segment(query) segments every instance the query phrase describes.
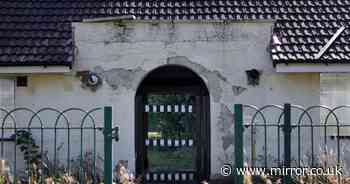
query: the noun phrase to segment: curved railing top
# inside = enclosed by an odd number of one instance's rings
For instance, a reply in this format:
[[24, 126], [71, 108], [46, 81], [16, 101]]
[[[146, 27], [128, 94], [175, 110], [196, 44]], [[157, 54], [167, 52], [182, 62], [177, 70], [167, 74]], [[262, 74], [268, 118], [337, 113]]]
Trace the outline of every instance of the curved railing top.
[[[318, 122], [323, 124], [326, 125], [329, 123], [331, 117], [333, 117], [336, 124], [339, 125], [340, 123], [339, 117], [343, 115], [343, 114], [338, 113], [338, 111], [343, 110], [349, 110], [350, 113], [350, 105], [345, 105], [337, 106], [332, 108], [324, 105], [317, 105], [306, 107], [305, 107], [298, 105], [291, 104], [291, 108], [292, 110], [301, 111], [295, 116], [297, 119], [296, 124], [300, 126], [303, 122], [305, 125], [305, 118], [308, 120], [310, 125], [314, 125], [316, 117], [312, 116], [311, 112], [317, 110], [325, 110], [326, 112], [324, 115], [324, 120], [321, 120], [321, 112], [319, 113], [317, 117]], [[267, 105], [260, 107], [253, 105], [242, 105], [243, 109], [249, 109], [255, 111], [252, 116], [251, 120], [249, 123], [253, 125], [256, 125], [256, 121], [258, 117], [262, 118], [263, 124], [266, 125], [267, 123], [267, 117], [271, 111], [269, 112], [267, 111], [272, 110], [276, 110], [281, 112], [274, 113], [273, 116], [277, 117], [276, 121], [274, 121], [278, 124], [281, 124], [282, 119], [284, 115], [284, 107], [280, 105], [269, 104], [271, 105]]]
[[[45, 121], [41, 116], [44, 113], [52, 112], [54, 117], [50, 116], [50, 122], [54, 122], [54, 126], [49, 128], [58, 128], [62, 119], [65, 123], [65, 128], [72, 128], [71, 121], [70, 123], [70, 118], [75, 118], [79, 119], [79, 124], [75, 124], [77, 128], [82, 128], [86, 126], [88, 119], [91, 124], [91, 127], [95, 128], [97, 120], [95, 115], [98, 111], [103, 115], [103, 107], [94, 108], [90, 110], [86, 110], [79, 108], [74, 107], [62, 110], [56, 108], [48, 107], [41, 108], [37, 110], [32, 110], [31, 108], [23, 107], [19, 107], [9, 110], [5, 108], [0, 107], [0, 113], [4, 113], [0, 118], [1, 124], [0, 128], [4, 129], [5, 127], [20, 128], [32, 128], [34, 123], [38, 123], [40, 127], [38, 128], [44, 128], [46, 123], [48, 123], [48, 120]], [[26, 124], [21, 124], [21, 127], [18, 127], [18, 119], [24, 120]], [[72, 112], [78, 112], [71, 115], [67, 114]], [[47, 116], [45, 119], [48, 119]]]
[[256, 123], [255, 123], [258, 116], [259, 114], [263, 121], [264, 126], [265, 125], [268, 123], [265, 116], [264, 111], [270, 109], [275, 109], [281, 111], [279, 117], [277, 121], [279, 125], [281, 120], [281, 119], [283, 116], [283, 107], [278, 105], [274, 105], [272, 104], [270, 105], [266, 105], [260, 108], [254, 105], [243, 105], [243, 108], [246, 108], [251, 109], [256, 111], [253, 115], [250, 123], [252, 124], [250, 125], [256, 125]]

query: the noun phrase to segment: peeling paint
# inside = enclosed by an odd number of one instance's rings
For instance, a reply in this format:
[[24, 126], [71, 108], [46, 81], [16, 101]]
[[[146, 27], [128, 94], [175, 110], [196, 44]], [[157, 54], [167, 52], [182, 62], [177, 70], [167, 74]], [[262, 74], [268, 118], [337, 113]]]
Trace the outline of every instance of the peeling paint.
[[175, 24], [169, 24], [167, 27], [168, 31], [167, 36], [167, 38], [164, 43], [165, 45], [166, 48], [169, 45], [174, 43], [178, 40], [177, 31]]
[[204, 76], [207, 81], [206, 82], [208, 86], [209, 91], [215, 102], [220, 102], [220, 100], [222, 96], [223, 90], [224, 92], [222, 85], [221, 87], [221, 83], [232, 86], [233, 93], [237, 96], [244, 92], [247, 89], [243, 87], [239, 86], [232, 85], [225, 76], [222, 75], [219, 71], [215, 70], [210, 70], [205, 67], [202, 65], [189, 60], [187, 57], [183, 56], [175, 56], [173, 57], [169, 57], [167, 60], [167, 64], [174, 64], [184, 66], [189, 68], [196, 72], [198, 74]]
[[134, 28], [132, 27], [128, 27], [127, 25], [119, 23], [116, 23], [114, 27], [112, 36], [110, 39], [106, 40], [103, 41], [105, 45], [106, 45], [117, 42], [118, 43], [127, 43], [131, 42], [132, 34], [134, 32]]
[[123, 87], [129, 90], [131, 89], [136, 91], [139, 79], [140, 79], [147, 73], [140, 67], [138, 67], [134, 69], [114, 68], [109, 70], [105, 70], [100, 66], [96, 66], [94, 69], [95, 72], [103, 76], [103, 77], [106, 82], [113, 90], [117, 90], [121, 87]]
[[227, 41], [229, 38], [229, 34], [227, 33], [229, 33], [227, 29], [227, 25], [226, 27], [225, 24], [219, 23], [220, 24], [215, 24], [213, 25], [215, 34], [213, 36], [215, 40], [223, 41]]
[[221, 98], [223, 91], [222, 87], [220, 86], [220, 82], [223, 81], [223, 82], [227, 82], [227, 78], [222, 75], [219, 71], [212, 71], [204, 67], [203, 65], [190, 61], [187, 57], [183, 56], [177, 56], [173, 57], [169, 57], [167, 60], [167, 64], [172, 64], [181, 65], [189, 68], [195, 71], [197, 74], [202, 75], [207, 79], [207, 82], [208, 88], [210, 92], [213, 97], [215, 102], [219, 102]]
[[233, 114], [227, 106], [221, 103], [220, 108], [220, 113], [217, 122], [217, 127], [220, 137], [218, 138], [222, 140], [222, 152], [220, 152], [219, 157], [216, 159], [222, 163], [226, 163], [231, 160], [232, 160], [234, 151], [234, 134], [233, 129], [234, 123], [234, 116]]
[[235, 96], [239, 96], [241, 94], [245, 91], [247, 90], [247, 88], [239, 86], [237, 86], [233, 85], [232, 88], [233, 93]]
[[222, 104], [221, 105], [221, 109], [220, 114], [218, 118], [218, 122], [217, 124], [219, 131], [226, 134], [231, 133], [230, 129], [232, 128], [234, 119], [233, 118], [233, 114], [226, 105]]
[[228, 149], [229, 146], [233, 144], [234, 136], [234, 134], [227, 134], [223, 136], [222, 139], [223, 143], [223, 147], [224, 151]]

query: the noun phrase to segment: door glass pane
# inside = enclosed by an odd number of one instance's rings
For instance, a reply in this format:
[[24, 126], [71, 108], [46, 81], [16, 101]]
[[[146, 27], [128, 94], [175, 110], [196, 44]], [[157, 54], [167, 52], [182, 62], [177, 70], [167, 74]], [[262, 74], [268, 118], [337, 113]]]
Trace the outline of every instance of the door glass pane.
[[145, 109], [147, 113], [147, 138], [146, 142], [147, 150], [148, 168], [149, 172], [163, 172], [186, 171], [195, 171], [195, 158], [194, 139], [195, 117], [193, 105], [194, 103], [194, 97], [189, 95], [148, 95]]

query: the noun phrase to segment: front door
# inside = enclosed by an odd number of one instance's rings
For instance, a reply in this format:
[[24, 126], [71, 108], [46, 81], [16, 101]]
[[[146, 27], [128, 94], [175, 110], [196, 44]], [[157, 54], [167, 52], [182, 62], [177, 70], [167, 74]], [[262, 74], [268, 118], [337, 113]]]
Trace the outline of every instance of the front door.
[[209, 177], [209, 111], [209, 98], [202, 86], [193, 84], [188, 86], [178, 85], [161, 85], [143, 86], [143, 90], [136, 96], [136, 151], [137, 161], [136, 166], [138, 175], [143, 177], [143, 183], [197, 183]]

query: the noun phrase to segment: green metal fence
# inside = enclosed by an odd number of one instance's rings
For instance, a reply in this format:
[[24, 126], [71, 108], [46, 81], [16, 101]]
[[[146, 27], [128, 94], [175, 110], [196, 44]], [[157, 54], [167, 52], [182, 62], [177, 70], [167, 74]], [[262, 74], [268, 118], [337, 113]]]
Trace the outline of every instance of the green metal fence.
[[[55, 108], [43, 108], [36, 111], [25, 107], [11, 110], [0, 108], [1, 125], [0, 150], [2, 172], [7, 168], [8, 172], [0, 174], [0, 179], [4, 180], [8, 180], [12, 183], [19, 181], [22, 183], [46, 183], [50, 180], [58, 182], [69, 181], [83, 183], [99, 183], [112, 184], [112, 143], [113, 139], [117, 139], [117, 128], [112, 128], [112, 107], [96, 108], [87, 111], [80, 108], [71, 108], [61, 111]], [[22, 164], [21, 168], [18, 167]]]
[[[333, 108], [322, 106], [313, 106], [305, 108], [296, 105], [284, 104], [284, 106], [272, 105], [267, 105], [259, 108], [252, 105], [235, 104], [234, 109], [235, 124], [234, 129], [235, 137], [235, 168], [253, 167], [262, 167], [268, 169], [275, 167], [286, 168], [293, 167], [297, 168], [310, 167], [331, 167], [335, 166], [344, 167], [350, 158], [350, 129], [350, 122], [348, 122], [350, 111], [350, 106], [340, 106]], [[284, 175], [282, 182], [288, 184], [298, 181], [299, 176]], [[350, 181], [347, 176], [335, 176], [338, 183], [345, 183]], [[243, 184], [243, 176], [236, 173], [235, 179], [237, 184]], [[311, 177], [310, 183], [319, 183], [316, 177]]]

